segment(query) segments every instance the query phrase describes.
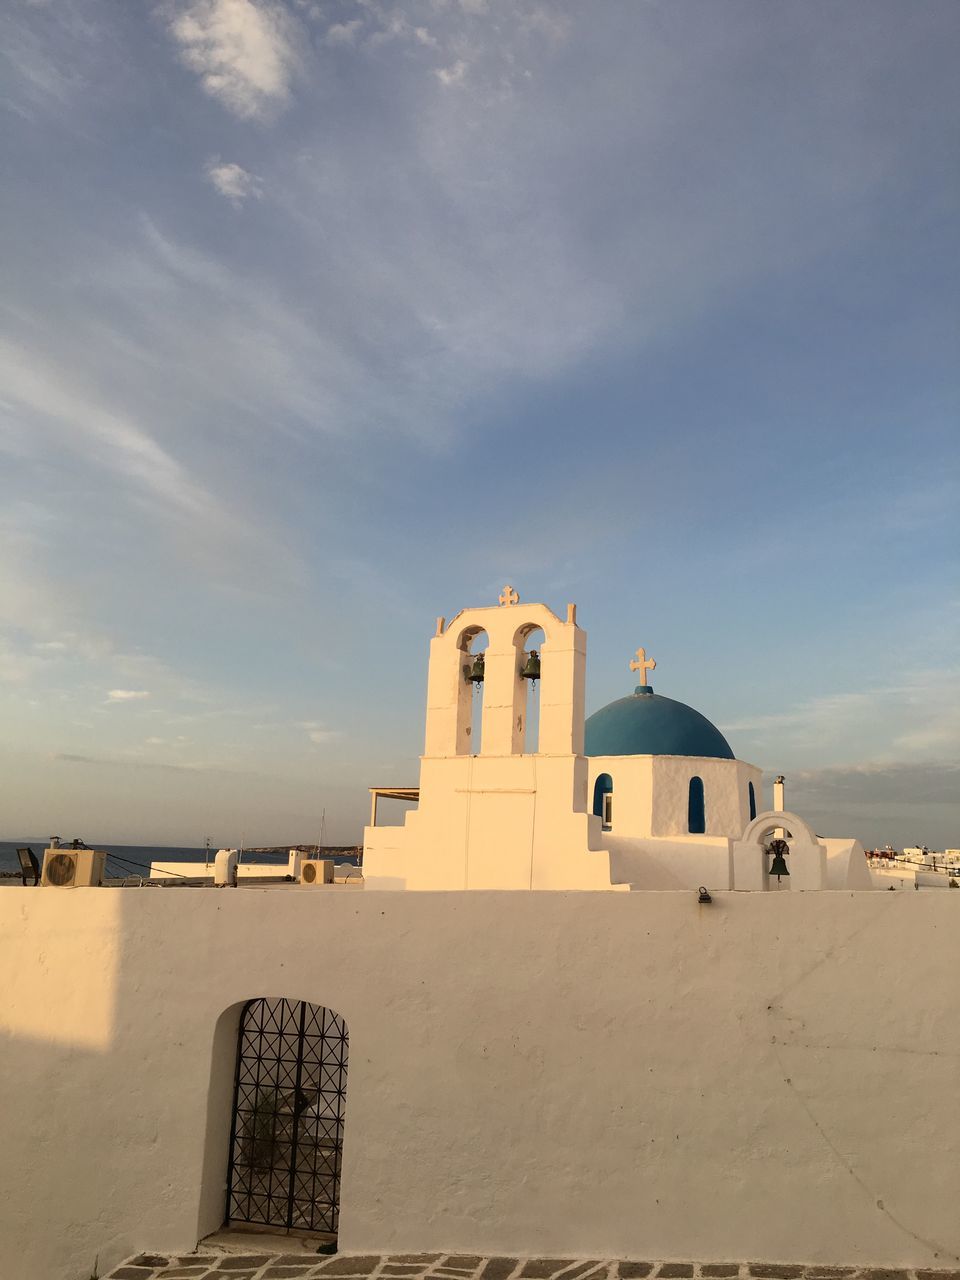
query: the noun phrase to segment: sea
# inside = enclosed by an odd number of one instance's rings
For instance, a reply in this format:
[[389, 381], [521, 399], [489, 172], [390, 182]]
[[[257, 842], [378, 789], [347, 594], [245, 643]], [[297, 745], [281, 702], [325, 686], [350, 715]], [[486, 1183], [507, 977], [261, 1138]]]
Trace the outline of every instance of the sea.
[[[148, 874], [151, 863], [157, 861], [174, 864], [178, 862], [202, 862], [209, 856], [212, 871], [215, 849], [134, 845], [115, 845], [91, 842], [91, 847], [104, 850], [108, 854], [105, 874], [109, 877], [122, 877], [140, 874]], [[48, 838], [25, 838], [0, 843], [0, 882], [9, 882], [13, 874], [19, 879], [20, 865], [16, 850], [20, 847], [30, 847], [42, 865], [44, 849], [48, 846]], [[284, 851], [276, 854], [246, 853], [243, 860], [264, 865], [288, 865], [288, 853]], [[323, 847], [323, 855], [335, 858], [337, 862], [357, 864], [357, 857], [353, 850]], [[69, 841], [63, 846], [69, 848]]]

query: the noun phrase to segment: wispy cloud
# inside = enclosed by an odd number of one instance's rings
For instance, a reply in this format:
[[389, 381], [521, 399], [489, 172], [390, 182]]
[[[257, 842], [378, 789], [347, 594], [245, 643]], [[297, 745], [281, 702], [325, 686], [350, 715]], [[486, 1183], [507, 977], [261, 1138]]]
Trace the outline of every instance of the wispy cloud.
[[250, 772], [211, 763], [175, 763], [112, 757], [106, 757], [64, 752], [52, 754], [51, 759], [66, 763], [115, 769], [150, 770], [179, 773], [204, 773], [236, 775]]
[[224, 162], [215, 159], [208, 162], [205, 171], [207, 178], [217, 191], [237, 207], [241, 206], [246, 199], [262, 197], [262, 182], [257, 176], [247, 171], [236, 163]]
[[[752, 750], [769, 759], [772, 752], [802, 763], [805, 759], [832, 756], [831, 766], [840, 764], [843, 757], [862, 756], [864, 743], [871, 743], [873, 761], [936, 761], [960, 759], [960, 673], [950, 668], [911, 672], [898, 683], [871, 688], [817, 696], [779, 711], [728, 721], [721, 726], [726, 734], [741, 736], [739, 754], [748, 756]], [[882, 762], [853, 766], [873, 771], [887, 767]]]
[[450, 87], [461, 83], [464, 79], [467, 69], [467, 64], [461, 59], [448, 66], [434, 70], [436, 77], [444, 87]]
[[145, 690], [111, 689], [108, 693], [107, 700], [111, 702], [122, 702], [137, 701], [147, 699], [151, 697], [150, 692]]
[[309, 740], [316, 745], [323, 745], [342, 737], [341, 731], [326, 727], [320, 722], [314, 721], [298, 722], [297, 727], [305, 731]]
[[919, 762], [867, 763], [816, 769], [800, 769], [791, 771], [788, 778], [789, 795], [797, 793], [800, 801], [826, 805], [848, 800], [860, 804], [897, 805], [956, 804], [960, 791], [960, 762]]
[[352, 19], [348, 21], [333, 23], [327, 30], [325, 37], [325, 43], [332, 46], [343, 45], [351, 45], [355, 43], [363, 26], [362, 19]]
[[173, 13], [169, 25], [184, 64], [199, 75], [205, 91], [241, 118], [257, 117], [284, 103], [288, 97], [290, 82], [298, 61], [290, 14], [284, 7], [269, 0], [197, 0]]

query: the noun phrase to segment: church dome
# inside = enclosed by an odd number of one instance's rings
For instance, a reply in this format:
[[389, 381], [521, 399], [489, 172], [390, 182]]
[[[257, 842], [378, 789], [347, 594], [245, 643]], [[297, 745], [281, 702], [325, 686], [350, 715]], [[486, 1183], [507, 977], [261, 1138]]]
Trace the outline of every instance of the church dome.
[[655, 694], [651, 686], [638, 686], [634, 694], [614, 701], [596, 712], [585, 721], [585, 756], [669, 755], [734, 759], [734, 753], [720, 731], [704, 716], [686, 704]]

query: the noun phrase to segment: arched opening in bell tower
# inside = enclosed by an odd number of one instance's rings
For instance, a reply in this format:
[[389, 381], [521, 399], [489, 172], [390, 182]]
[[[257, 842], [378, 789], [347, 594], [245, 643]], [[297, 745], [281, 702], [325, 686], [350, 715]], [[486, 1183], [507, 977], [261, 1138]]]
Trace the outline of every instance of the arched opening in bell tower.
[[539, 749], [541, 668], [542, 652], [545, 636], [541, 627], [532, 624], [521, 627], [516, 634], [514, 641], [517, 652], [517, 667], [520, 680], [526, 686], [524, 695], [521, 699], [519, 713], [522, 718], [520, 729], [520, 750], [522, 754], [536, 754]]
[[468, 745], [466, 754], [476, 755], [482, 751], [482, 738], [485, 671], [485, 656], [489, 641], [486, 631], [479, 628], [472, 628], [463, 633], [459, 647], [462, 653], [460, 677], [467, 686], [470, 699], [470, 711], [469, 722], [466, 732]]

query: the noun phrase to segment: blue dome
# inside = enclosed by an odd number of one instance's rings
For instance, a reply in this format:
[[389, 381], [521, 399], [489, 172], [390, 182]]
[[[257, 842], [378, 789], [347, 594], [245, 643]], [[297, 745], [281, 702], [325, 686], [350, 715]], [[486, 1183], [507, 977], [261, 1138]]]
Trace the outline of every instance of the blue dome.
[[685, 704], [654, 694], [651, 686], [642, 686], [632, 695], [610, 703], [590, 716], [585, 722], [585, 755], [591, 756], [670, 755], [734, 759], [734, 753], [720, 731], [700, 713]]

